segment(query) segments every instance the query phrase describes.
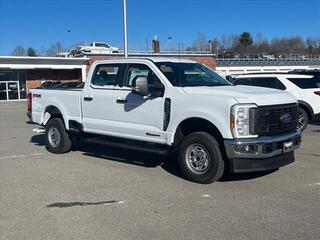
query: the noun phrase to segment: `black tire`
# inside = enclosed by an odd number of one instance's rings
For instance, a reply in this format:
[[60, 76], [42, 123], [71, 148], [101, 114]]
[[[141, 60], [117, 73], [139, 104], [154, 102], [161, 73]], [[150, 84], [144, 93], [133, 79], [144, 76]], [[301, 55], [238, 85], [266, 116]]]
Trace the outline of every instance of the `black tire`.
[[66, 130], [63, 122], [62, 119], [58, 118], [52, 118], [54, 119], [50, 119], [46, 126], [45, 131], [45, 140], [46, 148], [49, 152], [57, 154], [61, 154], [70, 151], [72, 144], [72, 143]]
[[302, 108], [300, 106], [298, 110], [299, 114], [298, 128], [301, 132], [305, 130], [309, 121], [309, 118], [308, 113]]
[[[185, 137], [182, 142], [179, 149], [178, 159], [181, 170], [186, 179], [196, 182], [205, 184], [213, 182], [219, 180], [222, 176], [224, 172], [224, 163], [218, 142], [214, 138], [213, 136], [205, 132], [194, 132]], [[207, 162], [207, 165], [202, 163]], [[190, 160], [192, 157], [194, 161]], [[200, 163], [197, 167], [196, 165]]]

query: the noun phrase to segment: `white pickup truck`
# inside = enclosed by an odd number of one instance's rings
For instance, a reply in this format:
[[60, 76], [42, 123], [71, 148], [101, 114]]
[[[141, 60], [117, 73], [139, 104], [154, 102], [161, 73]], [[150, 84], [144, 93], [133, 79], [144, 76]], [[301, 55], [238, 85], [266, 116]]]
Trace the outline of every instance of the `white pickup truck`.
[[87, 53], [100, 54], [104, 54], [119, 53], [119, 48], [113, 47], [104, 42], [93, 42], [86, 46], [78, 46], [75, 50], [76, 53]]
[[226, 169], [239, 173], [276, 169], [294, 161], [294, 150], [300, 146], [301, 140], [300, 132], [297, 128], [298, 119], [297, 100], [289, 93], [283, 91], [257, 87], [243, 86], [234, 86], [209, 68], [199, 63], [184, 59], [160, 58], [130, 58], [124, 59], [96, 61], [91, 68], [83, 88], [70, 88], [32, 89], [28, 97], [28, 114], [30, 121], [45, 126], [45, 134], [46, 148], [53, 153], [65, 153], [71, 149], [74, 136], [99, 139], [113, 145], [162, 153], [177, 152], [180, 169], [187, 179], [202, 183], [208, 183], [218, 180]]

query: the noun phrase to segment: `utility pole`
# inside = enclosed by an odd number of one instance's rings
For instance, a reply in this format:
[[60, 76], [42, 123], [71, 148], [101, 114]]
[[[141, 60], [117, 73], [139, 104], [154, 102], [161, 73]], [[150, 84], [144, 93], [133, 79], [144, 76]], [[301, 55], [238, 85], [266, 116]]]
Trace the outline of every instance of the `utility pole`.
[[128, 48], [127, 31], [127, 24], [126, 7], [126, 0], [123, 0], [123, 21], [124, 27], [123, 25], [124, 29], [124, 50], [125, 58], [128, 58]]

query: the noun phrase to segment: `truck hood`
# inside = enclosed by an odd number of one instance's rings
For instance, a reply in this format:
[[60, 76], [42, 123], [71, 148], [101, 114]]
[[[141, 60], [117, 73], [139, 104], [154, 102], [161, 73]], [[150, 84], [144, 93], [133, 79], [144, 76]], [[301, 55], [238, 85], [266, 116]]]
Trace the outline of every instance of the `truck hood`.
[[289, 93], [282, 90], [278, 90], [267, 88], [247, 86], [243, 86], [237, 85], [239, 86], [224, 86], [208, 87], [204, 86], [198, 87], [183, 87], [183, 91], [188, 94], [205, 95], [216, 95], [214, 96], [220, 95], [226, 97], [231, 97], [240, 103], [254, 103], [260, 106], [267, 105], [285, 104], [290, 103], [297, 102], [297, 100], [294, 96]]

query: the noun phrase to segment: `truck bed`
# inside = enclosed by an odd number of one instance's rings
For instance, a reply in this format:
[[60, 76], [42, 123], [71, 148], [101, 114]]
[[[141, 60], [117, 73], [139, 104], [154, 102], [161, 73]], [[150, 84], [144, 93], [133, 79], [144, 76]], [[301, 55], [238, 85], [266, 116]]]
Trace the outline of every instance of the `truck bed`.
[[59, 110], [64, 117], [66, 127], [68, 128], [69, 120], [74, 120], [81, 123], [81, 101], [80, 101], [82, 93], [82, 88], [59, 88], [43, 89], [37, 88], [39, 89], [31, 89], [32, 105], [32, 121], [41, 125], [42, 125], [45, 120], [44, 114], [46, 109], [50, 107], [54, 107]]

